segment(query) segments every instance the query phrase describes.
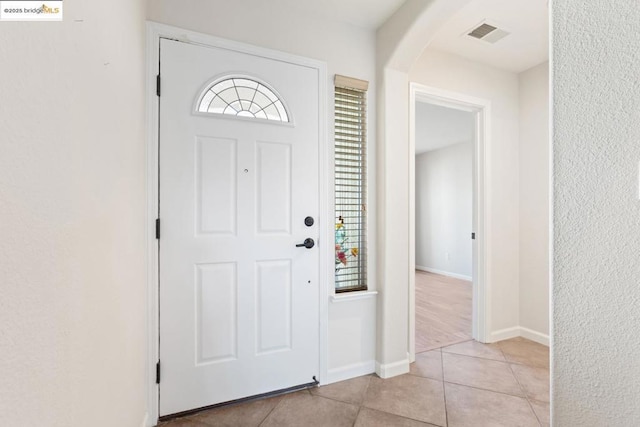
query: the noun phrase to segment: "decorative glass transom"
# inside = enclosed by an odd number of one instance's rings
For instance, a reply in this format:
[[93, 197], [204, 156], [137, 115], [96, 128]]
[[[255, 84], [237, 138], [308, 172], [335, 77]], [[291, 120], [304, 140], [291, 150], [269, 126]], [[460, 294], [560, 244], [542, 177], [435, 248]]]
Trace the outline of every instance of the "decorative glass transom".
[[273, 91], [257, 81], [245, 78], [228, 78], [214, 84], [205, 91], [198, 106], [198, 112], [233, 115], [243, 117], [257, 118], [289, 123], [289, 117], [283, 103]]

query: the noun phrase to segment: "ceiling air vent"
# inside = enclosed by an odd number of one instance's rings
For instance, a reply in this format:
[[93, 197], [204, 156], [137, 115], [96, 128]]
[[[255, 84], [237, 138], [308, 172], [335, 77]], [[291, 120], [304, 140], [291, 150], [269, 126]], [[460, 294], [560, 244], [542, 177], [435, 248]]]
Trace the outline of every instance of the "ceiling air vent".
[[469, 36], [490, 43], [494, 43], [500, 40], [510, 34], [510, 33], [501, 29], [497, 27], [486, 23], [482, 23], [466, 34]]

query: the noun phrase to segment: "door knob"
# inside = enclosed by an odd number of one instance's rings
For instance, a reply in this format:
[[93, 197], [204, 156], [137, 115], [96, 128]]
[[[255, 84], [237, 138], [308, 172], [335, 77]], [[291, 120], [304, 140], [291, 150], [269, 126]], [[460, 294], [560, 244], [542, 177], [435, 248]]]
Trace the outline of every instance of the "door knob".
[[296, 244], [296, 247], [304, 247], [308, 249], [310, 249], [314, 247], [315, 243], [313, 239], [311, 238], [306, 238], [303, 243], [299, 244]]

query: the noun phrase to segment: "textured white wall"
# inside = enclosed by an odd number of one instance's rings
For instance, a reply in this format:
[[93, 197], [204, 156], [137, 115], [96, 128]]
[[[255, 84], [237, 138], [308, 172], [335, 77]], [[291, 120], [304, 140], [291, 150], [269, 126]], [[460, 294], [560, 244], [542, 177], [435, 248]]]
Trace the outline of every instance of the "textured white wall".
[[546, 336], [549, 334], [549, 78], [548, 61], [531, 69], [519, 74], [520, 154], [520, 274], [520, 326], [527, 328]]
[[[376, 277], [376, 237], [374, 225], [376, 220], [376, 136], [375, 35], [373, 31], [342, 23], [330, 21], [320, 16], [310, 16], [302, 14], [298, 10], [281, 8], [275, 13], [273, 3], [259, 0], [247, 0], [239, 2], [222, 0], [191, 0], [187, 8], [181, 0], [148, 0], [147, 5], [147, 16], [150, 20], [212, 35], [320, 60], [327, 62], [329, 91], [327, 95], [329, 144], [333, 142], [333, 78], [336, 73], [370, 81], [368, 96], [368, 154], [369, 194], [368, 277], [370, 288], [375, 289]], [[375, 360], [375, 331], [371, 329], [376, 323], [376, 306], [370, 300], [357, 300], [340, 303], [329, 308], [329, 379], [343, 375], [351, 369], [355, 372], [361, 372]], [[359, 313], [359, 317], [344, 314], [349, 312]]]
[[638, 198], [638, 169], [640, 158], [640, 86], [638, 82], [640, 58], [640, 39], [638, 35], [640, 12], [637, 2], [622, 0], [601, 1], [587, 0], [579, 2], [553, 1], [553, 180], [554, 212], [552, 386], [553, 426], [636, 426], [640, 424], [640, 360], [638, 355], [640, 351], [640, 202]]
[[487, 66], [446, 53], [427, 49], [410, 70], [409, 77], [411, 81], [480, 98], [491, 100], [491, 124], [492, 134], [486, 162], [491, 171], [486, 198], [490, 210], [489, 227], [493, 247], [486, 260], [490, 274], [492, 292], [489, 333], [519, 326], [519, 177], [518, 110], [519, 106], [518, 93], [518, 79], [516, 74]]
[[108, 2], [65, 2], [64, 22], [3, 22], [0, 26], [0, 349], [0, 424], [7, 426], [141, 426], [145, 412], [146, 303], [144, 253], [144, 164], [144, 3], [135, 1], [116, 0]]
[[[417, 155], [415, 161], [415, 202], [416, 212], [415, 229], [416, 233], [415, 246], [416, 268], [427, 268], [472, 278], [472, 243], [471, 239], [473, 206], [472, 181], [473, 153], [473, 140]], [[469, 117], [466, 125], [472, 129], [475, 125], [473, 114], [467, 113]], [[416, 129], [416, 140], [420, 137]]]

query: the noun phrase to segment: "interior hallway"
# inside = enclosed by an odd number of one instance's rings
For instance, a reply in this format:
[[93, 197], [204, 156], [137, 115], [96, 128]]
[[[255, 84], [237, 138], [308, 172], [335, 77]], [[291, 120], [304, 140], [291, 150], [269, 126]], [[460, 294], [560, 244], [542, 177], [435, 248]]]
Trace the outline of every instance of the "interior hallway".
[[450, 427], [549, 426], [549, 353], [547, 347], [522, 338], [515, 338], [495, 344], [481, 344], [471, 340], [455, 345], [418, 354], [408, 374], [383, 380], [374, 375], [370, 375], [286, 395], [216, 409], [162, 423], [162, 427], [205, 427], [209, 426], [280, 427], [343, 427], [382, 427], [416, 427], [435, 426]]
[[416, 314], [415, 329], [415, 354], [426, 351], [447, 346], [472, 339], [472, 285], [470, 281], [463, 280], [432, 273], [416, 270], [415, 277], [415, 310]]

